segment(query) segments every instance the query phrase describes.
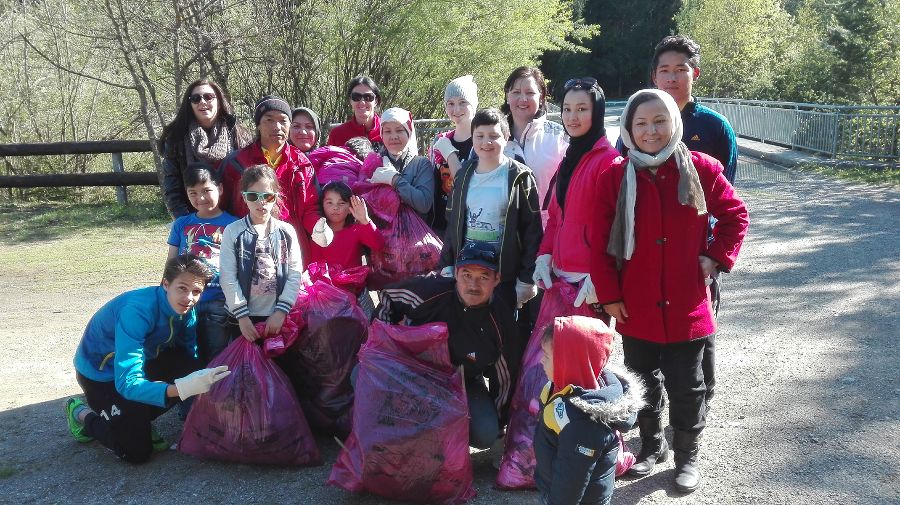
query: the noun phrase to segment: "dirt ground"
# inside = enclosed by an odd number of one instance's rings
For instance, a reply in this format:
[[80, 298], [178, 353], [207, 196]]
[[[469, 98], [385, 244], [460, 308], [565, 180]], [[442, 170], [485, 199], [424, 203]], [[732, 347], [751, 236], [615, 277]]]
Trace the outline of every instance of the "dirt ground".
[[[751, 228], [736, 270], [726, 278], [717, 344], [719, 385], [702, 446], [703, 488], [684, 497], [674, 491], [672, 463], [664, 463], [647, 479], [619, 481], [613, 501], [618, 504], [694, 503], [739, 504], [900, 503], [900, 389], [897, 315], [900, 311], [900, 234], [900, 191], [838, 182], [741, 159], [738, 190], [751, 207]], [[371, 496], [357, 496], [323, 485], [339, 448], [332, 439], [318, 439], [326, 464], [315, 468], [267, 468], [195, 460], [171, 450], [138, 467], [122, 463], [96, 443], [80, 445], [69, 437], [63, 415], [64, 399], [79, 392], [70, 360], [87, 319], [102, 303], [123, 290], [157, 281], [160, 268], [154, 259], [164, 257], [165, 230], [158, 224], [141, 229], [112, 227], [97, 231], [23, 234], [8, 223], [0, 231], [0, 410], [0, 503], [282, 503], [379, 504], [392, 502]], [[474, 455], [477, 496], [471, 504], [515, 504], [535, 502], [534, 492], [502, 492], [492, 488], [494, 473], [488, 453]], [[176, 441], [181, 426], [172, 412], [159, 420], [160, 432]]]

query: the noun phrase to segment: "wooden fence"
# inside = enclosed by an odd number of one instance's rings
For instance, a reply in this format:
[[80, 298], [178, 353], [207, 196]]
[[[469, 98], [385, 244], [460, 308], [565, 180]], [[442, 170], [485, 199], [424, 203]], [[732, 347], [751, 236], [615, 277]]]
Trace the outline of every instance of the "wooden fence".
[[120, 204], [127, 203], [127, 186], [138, 185], [158, 185], [158, 176], [156, 172], [125, 172], [122, 153], [131, 152], [148, 152], [152, 151], [150, 142], [146, 140], [112, 140], [108, 141], [92, 141], [31, 144], [0, 144], [0, 157], [58, 155], [111, 154], [111, 172], [32, 175], [14, 175], [0, 176], [0, 188], [72, 187], [77, 186], [117, 186], [117, 199]]

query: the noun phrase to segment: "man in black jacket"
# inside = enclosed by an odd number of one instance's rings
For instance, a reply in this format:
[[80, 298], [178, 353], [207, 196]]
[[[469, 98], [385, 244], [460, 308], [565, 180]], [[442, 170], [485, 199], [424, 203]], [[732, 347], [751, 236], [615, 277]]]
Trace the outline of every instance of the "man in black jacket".
[[449, 332], [448, 343], [452, 364], [463, 367], [470, 414], [470, 446], [483, 449], [488, 448], [498, 439], [505, 424], [524, 345], [520, 340], [510, 303], [493, 295], [500, 281], [497, 254], [492, 245], [482, 242], [471, 242], [462, 248], [456, 260], [454, 278], [446, 278], [435, 275], [414, 278], [394, 284], [381, 291], [379, 304], [374, 317], [392, 324], [419, 325], [436, 322], [446, 322]]

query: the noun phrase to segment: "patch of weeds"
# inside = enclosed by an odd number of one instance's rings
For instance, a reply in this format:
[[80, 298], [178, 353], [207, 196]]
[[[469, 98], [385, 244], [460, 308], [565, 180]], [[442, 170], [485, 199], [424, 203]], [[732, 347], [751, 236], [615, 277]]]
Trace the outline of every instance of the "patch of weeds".
[[799, 165], [799, 169], [848, 180], [873, 184], [900, 186], [900, 165], [874, 165], [863, 163], [845, 163], [836, 164], [828, 164], [810, 163]]
[[8, 478], [18, 473], [18, 469], [14, 467], [5, 465], [0, 465], [0, 479]]

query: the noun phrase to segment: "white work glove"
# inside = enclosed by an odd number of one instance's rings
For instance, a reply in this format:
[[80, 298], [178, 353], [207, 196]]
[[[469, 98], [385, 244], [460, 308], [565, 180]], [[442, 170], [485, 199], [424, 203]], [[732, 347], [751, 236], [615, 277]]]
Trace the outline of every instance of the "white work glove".
[[534, 284], [528, 284], [517, 279], [515, 287], [517, 303], [517, 308], [521, 308], [524, 304], [536, 296], [538, 292], [538, 287]]
[[381, 184], [392, 185], [394, 176], [399, 175], [399, 172], [395, 169], [390, 160], [386, 155], [383, 159], [383, 165], [375, 170], [369, 181], [374, 184]]
[[192, 373], [185, 377], [174, 380], [180, 399], [183, 401], [193, 396], [208, 392], [213, 384], [226, 377], [232, 372], [224, 365], [213, 368], [208, 368], [199, 370]]
[[598, 299], [590, 275], [586, 275], [583, 280], [581, 286], [574, 302], [574, 307], [579, 307], [584, 303], [591, 305], [598, 303]]
[[544, 254], [537, 257], [535, 263], [535, 270], [533, 274], [533, 279], [536, 285], [544, 289], [549, 289], [552, 285], [551, 268], [552, 254]]
[[459, 153], [458, 152], [458, 148], [454, 147], [451, 140], [447, 137], [440, 137], [434, 144], [434, 149], [438, 151], [446, 161], [450, 155], [455, 152]]
[[455, 276], [455, 270], [453, 266], [448, 266], [443, 268], [440, 272], [441, 277], [451, 278]]
[[326, 218], [322, 217], [317, 222], [311, 235], [312, 241], [321, 247], [327, 247], [332, 241], [334, 237], [334, 232], [327, 224]]

